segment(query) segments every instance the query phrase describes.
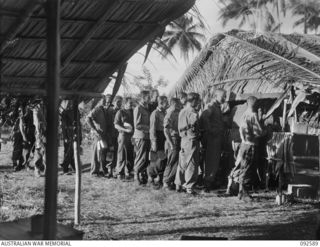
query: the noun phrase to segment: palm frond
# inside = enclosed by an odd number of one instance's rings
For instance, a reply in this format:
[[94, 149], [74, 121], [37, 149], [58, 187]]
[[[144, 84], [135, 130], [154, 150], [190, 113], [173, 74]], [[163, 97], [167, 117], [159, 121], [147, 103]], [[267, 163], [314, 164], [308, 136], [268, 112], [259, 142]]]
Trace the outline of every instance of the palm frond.
[[258, 35], [253, 32], [246, 32], [234, 30], [227, 33], [214, 36], [204, 48], [179, 81], [176, 87], [171, 93], [183, 91], [195, 91], [201, 94], [208, 94], [209, 88], [222, 87], [238, 95], [245, 93], [266, 93], [283, 92], [288, 86], [294, 83], [301, 83], [320, 87], [320, 38], [316, 36], [292, 34], [288, 35], [266, 33]]

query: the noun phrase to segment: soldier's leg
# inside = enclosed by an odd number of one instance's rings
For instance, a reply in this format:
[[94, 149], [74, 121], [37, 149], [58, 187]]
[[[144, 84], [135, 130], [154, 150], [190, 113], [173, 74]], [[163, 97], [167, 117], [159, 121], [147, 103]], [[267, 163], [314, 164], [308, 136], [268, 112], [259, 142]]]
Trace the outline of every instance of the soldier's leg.
[[34, 156], [33, 160], [34, 164], [34, 172], [36, 177], [40, 177], [41, 168], [42, 164], [42, 159], [41, 148], [36, 148], [34, 152]]
[[217, 173], [219, 166], [221, 154], [221, 138], [214, 137], [210, 136], [207, 141], [207, 149], [205, 159], [204, 180], [205, 187], [208, 189], [212, 187], [216, 173]]
[[134, 164], [134, 168], [135, 180], [136, 180], [140, 183], [142, 183], [143, 182], [139, 176], [143, 174], [146, 170], [148, 165], [148, 154], [150, 149], [150, 145], [149, 140], [140, 139], [136, 139], [136, 155]]
[[91, 172], [90, 170], [91, 175], [95, 175], [94, 174], [98, 175], [100, 170], [100, 163], [99, 158], [100, 160], [98, 149], [98, 140], [96, 140], [94, 144], [92, 152], [91, 167]]
[[125, 140], [125, 136], [120, 134], [118, 137], [118, 142], [117, 159], [117, 163], [115, 171], [115, 175], [120, 176], [124, 175], [124, 173], [126, 162], [126, 153]]
[[167, 162], [164, 173], [164, 177], [163, 179], [164, 185], [168, 185], [170, 186], [174, 183], [175, 177], [177, 170], [179, 159], [180, 145], [180, 141], [176, 139], [174, 139], [174, 145], [173, 149], [169, 149], [167, 142], [166, 144]]
[[26, 143], [23, 143], [23, 147], [22, 154], [23, 161], [22, 166], [25, 167], [29, 167], [29, 159], [31, 151], [31, 147], [30, 144]]
[[134, 162], [134, 148], [131, 141], [131, 137], [127, 137], [125, 144], [126, 150], [126, 163], [125, 174], [128, 178], [133, 170]]
[[190, 154], [191, 158], [190, 158], [186, 168], [185, 175], [185, 187], [187, 191], [187, 193], [193, 193], [193, 190], [198, 178], [199, 166], [200, 151], [199, 142], [194, 140], [192, 142], [191, 140], [190, 150], [186, 150], [186, 152]]

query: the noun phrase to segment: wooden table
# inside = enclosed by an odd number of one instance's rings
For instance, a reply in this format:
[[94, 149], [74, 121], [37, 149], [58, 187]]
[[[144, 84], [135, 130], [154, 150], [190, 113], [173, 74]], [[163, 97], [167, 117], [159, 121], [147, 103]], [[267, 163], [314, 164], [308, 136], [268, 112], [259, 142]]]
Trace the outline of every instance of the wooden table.
[[[0, 240], [43, 240], [43, 234], [35, 234], [31, 233], [31, 221], [30, 217], [25, 219], [21, 219], [16, 221], [0, 223]], [[66, 226], [61, 224], [57, 224], [57, 235], [56, 240], [82, 240], [83, 232], [75, 229], [69, 226]]]

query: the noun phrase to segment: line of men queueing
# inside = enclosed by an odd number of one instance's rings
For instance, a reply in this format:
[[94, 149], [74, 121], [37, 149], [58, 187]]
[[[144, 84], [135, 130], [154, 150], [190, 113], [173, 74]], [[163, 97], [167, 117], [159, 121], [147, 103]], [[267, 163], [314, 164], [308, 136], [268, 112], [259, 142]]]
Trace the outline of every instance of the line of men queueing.
[[[130, 179], [133, 172], [134, 180], [139, 186], [149, 183], [157, 188], [162, 187], [167, 190], [174, 190], [191, 194], [196, 194], [195, 189], [199, 174], [203, 176], [204, 186], [204, 192], [209, 192], [213, 187], [219, 166], [224, 128], [221, 107], [226, 98], [226, 91], [218, 89], [215, 93], [214, 98], [200, 116], [201, 100], [198, 93], [181, 94], [179, 98], [171, 98], [169, 108], [167, 96], [157, 96], [157, 103], [150, 104], [150, 91], [141, 91], [138, 105], [133, 109], [133, 100], [127, 96], [122, 103], [122, 98], [117, 96], [114, 102], [116, 106], [112, 108], [111, 96], [107, 95], [99, 106], [95, 107], [88, 116], [88, 122], [96, 134], [96, 141], [94, 147], [91, 166], [91, 174], [95, 176], [115, 177], [121, 179]], [[256, 141], [262, 133], [255, 108], [257, 98], [249, 97], [247, 110], [244, 114], [242, 123], [240, 127], [240, 134], [242, 141], [235, 167], [230, 174], [227, 194], [230, 194], [230, 189], [233, 182], [239, 183], [239, 199], [249, 196], [248, 191], [253, 179], [254, 167], [256, 153], [255, 149]], [[201, 144], [205, 151], [203, 155], [204, 165], [200, 165], [200, 148]]]

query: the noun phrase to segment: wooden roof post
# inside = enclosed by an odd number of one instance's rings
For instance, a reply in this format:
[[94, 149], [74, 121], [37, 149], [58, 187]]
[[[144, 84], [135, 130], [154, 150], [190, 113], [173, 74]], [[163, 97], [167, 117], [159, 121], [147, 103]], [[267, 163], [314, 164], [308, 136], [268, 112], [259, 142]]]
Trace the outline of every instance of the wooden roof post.
[[80, 119], [78, 107], [79, 101], [78, 97], [76, 97], [73, 101], [74, 129], [74, 139], [73, 144], [74, 156], [75, 168], [76, 172], [75, 193], [75, 200], [74, 204], [75, 208], [75, 217], [74, 222], [75, 226], [80, 224], [81, 206], [81, 176], [82, 168], [81, 170], [80, 151], [80, 139], [81, 141], [80, 134], [81, 136], [80, 127]]
[[47, 0], [46, 3], [47, 27], [47, 84], [47, 127], [46, 134], [47, 138], [46, 149], [46, 165], [45, 192], [44, 230], [44, 237], [42, 238], [52, 240], [56, 239], [57, 225], [56, 219], [57, 203], [57, 193], [58, 173], [58, 169], [57, 165], [58, 161], [58, 132], [59, 116], [58, 112], [59, 106], [60, 76], [60, 36], [59, 32], [60, 24], [60, 0]]

